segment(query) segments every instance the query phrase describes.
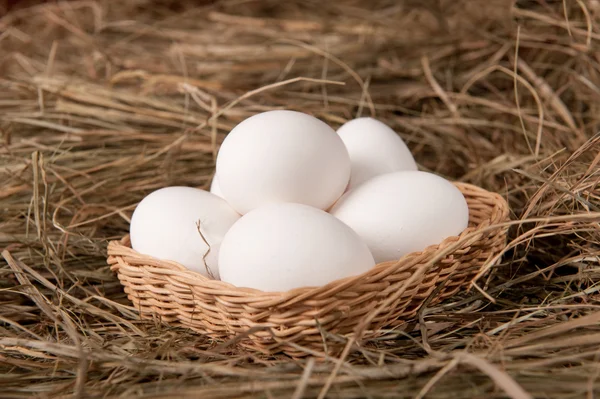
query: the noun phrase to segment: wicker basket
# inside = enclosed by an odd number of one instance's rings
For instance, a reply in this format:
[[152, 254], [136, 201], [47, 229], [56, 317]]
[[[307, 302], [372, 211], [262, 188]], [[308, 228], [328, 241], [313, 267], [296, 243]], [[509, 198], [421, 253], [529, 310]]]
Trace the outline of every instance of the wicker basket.
[[302, 356], [308, 347], [313, 351], [335, 353], [345, 344], [339, 337], [353, 335], [357, 339], [373, 337], [381, 327], [394, 327], [415, 316], [420, 306], [427, 300], [432, 304], [449, 297], [466, 287], [482, 266], [496, 258], [505, 245], [507, 227], [496, 225], [508, 219], [508, 205], [501, 196], [469, 184], [455, 183], [466, 197], [470, 212], [470, 226], [460, 236], [450, 237], [439, 245], [431, 246], [421, 252], [409, 254], [397, 261], [382, 263], [362, 275], [338, 280], [321, 287], [295, 289], [288, 292], [272, 293], [237, 287], [221, 281], [212, 280], [171, 261], [163, 261], [140, 254], [130, 248], [129, 236], [108, 244], [108, 262], [117, 274], [129, 298], [144, 318], [157, 319], [170, 325], [185, 326], [220, 341], [236, 338], [236, 344], [269, 354], [284, 352], [291, 356]]

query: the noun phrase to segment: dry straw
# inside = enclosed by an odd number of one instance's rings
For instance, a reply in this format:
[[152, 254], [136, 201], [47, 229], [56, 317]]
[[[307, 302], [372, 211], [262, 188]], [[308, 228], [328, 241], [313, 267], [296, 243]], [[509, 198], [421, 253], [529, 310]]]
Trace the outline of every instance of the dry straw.
[[[0, 308], [0, 396], [11, 398], [291, 398], [526, 398], [589, 398], [600, 396], [600, 134], [600, 2], [596, 0], [402, 0], [261, 0], [59, 1], [25, 8], [38, 0], [0, 2]], [[437, 304], [424, 303], [415, 317], [402, 326], [376, 331], [381, 335], [352, 346], [341, 357], [315, 362], [233, 348], [234, 339], [218, 344], [203, 334], [141, 318], [107, 263], [107, 242], [120, 239], [128, 232], [130, 214], [143, 196], [160, 187], [179, 185], [206, 188], [214, 171], [214, 154], [225, 134], [243, 119], [260, 111], [284, 108], [310, 113], [335, 126], [357, 116], [374, 116], [397, 130], [424, 169], [501, 194], [510, 205], [512, 222], [503, 256], [475, 286]], [[358, 328], [369, 332], [367, 317]], [[4, 4], [17, 7], [3, 15]]]
[[[307, 356], [306, 348], [330, 354], [339, 352], [345, 342], [338, 337], [357, 332], [362, 336], [353, 338], [373, 338], [381, 328], [397, 326], [414, 317], [425, 300], [433, 305], [467, 287], [483, 266], [496, 259], [506, 243], [506, 225], [498, 225], [507, 220], [509, 211], [505, 200], [499, 195], [466, 183], [456, 183], [468, 202], [470, 213], [470, 226], [459, 236], [453, 236], [420, 252], [409, 254], [396, 261], [381, 263], [364, 274], [335, 281], [321, 287], [295, 289], [288, 292], [274, 293], [239, 287], [203, 276], [171, 261], [163, 261], [135, 252], [130, 246], [129, 235], [118, 241], [112, 241], [108, 247], [108, 260], [112, 270], [116, 271], [128, 297], [143, 317], [162, 321], [169, 324], [187, 327], [216, 339], [238, 339], [240, 345], [269, 354], [283, 352], [291, 356]], [[368, 330], [357, 329], [365, 319], [369, 320]], [[333, 334], [338, 336], [333, 342], [329, 337]], [[435, 259], [441, 253], [445, 256]]]

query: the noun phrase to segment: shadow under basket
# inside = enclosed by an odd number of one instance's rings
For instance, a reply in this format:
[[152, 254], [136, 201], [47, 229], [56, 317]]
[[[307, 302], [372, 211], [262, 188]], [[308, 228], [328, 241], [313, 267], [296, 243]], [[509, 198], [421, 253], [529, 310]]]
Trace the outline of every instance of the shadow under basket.
[[396, 261], [381, 263], [362, 275], [341, 279], [320, 287], [307, 287], [276, 293], [236, 287], [228, 283], [211, 279], [189, 270], [175, 262], [159, 260], [136, 252], [130, 246], [129, 235], [108, 245], [108, 262], [116, 273], [128, 296], [143, 318], [158, 320], [169, 325], [187, 327], [217, 340], [234, 340], [237, 345], [267, 354], [284, 353], [294, 357], [300, 357], [310, 352], [336, 354], [345, 346], [345, 339], [353, 335], [355, 340], [372, 338], [379, 335], [378, 330], [397, 326], [415, 317], [420, 307], [427, 301], [429, 307], [469, 287], [471, 281], [483, 266], [497, 260], [506, 243], [507, 225], [499, 225], [508, 220], [508, 205], [501, 196], [469, 184], [455, 183], [467, 200], [470, 213], [469, 227], [459, 236], [449, 237], [440, 244], [428, 247], [424, 251], [409, 254]]

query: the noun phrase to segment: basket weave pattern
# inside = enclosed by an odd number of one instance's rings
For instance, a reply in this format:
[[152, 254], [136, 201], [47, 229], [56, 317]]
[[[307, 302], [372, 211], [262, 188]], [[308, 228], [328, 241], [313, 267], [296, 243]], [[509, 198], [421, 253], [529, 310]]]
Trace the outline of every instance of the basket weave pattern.
[[[470, 213], [469, 227], [460, 236], [450, 237], [440, 244], [428, 247], [424, 251], [407, 255], [399, 260], [379, 264], [364, 274], [335, 281], [321, 287], [296, 289], [280, 293], [263, 292], [255, 289], [239, 288], [225, 282], [212, 280], [171, 261], [163, 261], [135, 252], [130, 246], [129, 235], [108, 245], [108, 262], [122, 284], [128, 297], [144, 318], [157, 319], [170, 325], [184, 326], [219, 340], [240, 337], [238, 344], [267, 353], [283, 352], [293, 356], [301, 356], [304, 352], [299, 346], [319, 351], [333, 352], [342, 344], [340, 339], [332, 339], [330, 334], [347, 335], [371, 312], [402, 289], [402, 293], [374, 317], [362, 338], [373, 336], [376, 330], [385, 326], [392, 327], [414, 317], [422, 304], [433, 294], [429, 303], [434, 304], [457, 293], [461, 289], [465, 288], [482, 267], [499, 253], [505, 245], [507, 228], [495, 225], [508, 220], [508, 206], [501, 196], [469, 184], [455, 183], [467, 200]], [[403, 287], [407, 279], [423, 266], [429, 268], [407, 287]], [[431, 260], [442, 251], [452, 245], [459, 246], [431, 265]]]

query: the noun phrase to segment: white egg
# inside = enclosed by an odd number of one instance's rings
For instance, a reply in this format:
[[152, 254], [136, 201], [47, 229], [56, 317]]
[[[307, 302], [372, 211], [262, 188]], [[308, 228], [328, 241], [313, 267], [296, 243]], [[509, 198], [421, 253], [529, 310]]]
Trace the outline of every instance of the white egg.
[[448, 237], [458, 235], [468, 226], [469, 210], [464, 196], [452, 183], [434, 174], [418, 171], [402, 171], [378, 176], [360, 185], [347, 193], [336, 203], [331, 212], [336, 217], [356, 231], [367, 244], [377, 262], [396, 260], [409, 253], [424, 250], [427, 246], [439, 243]]
[[[223, 199], [203, 190], [187, 187], [167, 187], [153, 192], [144, 198], [137, 206], [132, 217], [130, 227], [130, 233], [132, 248], [140, 253], [152, 256], [159, 259], [175, 261], [189, 269], [208, 276], [207, 267], [215, 278], [219, 277], [218, 262], [218, 253], [221, 242], [225, 234], [229, 229], [240, 217]], [[201, 222], [199, 232], [197, 222]], [[204, 239], [209, 243], [210, 251], [206, 243]]]
[[320, 120], [309, 115], [294, 111], [276, 110], [255, 115], [238, 124], [227, 136], [220, 149], [217, 161], [217, 172], [220, 187], [224, 197], [239, 213], [244, 214], [253, 209], [270, 203], [289, 202], [305, 204], [321, 209], [326, 209], [338, 199], [346, 188], [350, 175], [350, 160], [346, 149], [342, 141], [332, 128]]
[[219, 185], [217, 176], [215, 175], [211, 183], [210, 190], [211, 193], [221, 198], [223, 198], [223, 194], [222, 193]]
[[320, 286], [341, 278], [361, 274], [374, 266], [374, 260], [366, 245], [353, 230], [326, 212], [302, 204], [280, 203], [258, 208], [244, 215], [232, 227], [223, 240], [220, 252], [219, 261], [222, 280], [241, 287], [248, 287], [268, 291], [285, 291], [295, 288], [309, 286]]
[[413, 157], [405, 143], [390, 127], [375, 119], [367, 117], [363, 117], [349, 121], [340, 127], [337, 132], [343, 141], [349, 153], [351, 164], [351, 175], [349, 188], [355, 187], [377, 175], [406, 170], [417, 170], [417, 166]]

